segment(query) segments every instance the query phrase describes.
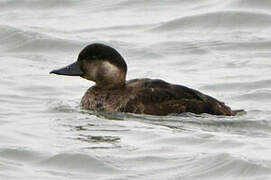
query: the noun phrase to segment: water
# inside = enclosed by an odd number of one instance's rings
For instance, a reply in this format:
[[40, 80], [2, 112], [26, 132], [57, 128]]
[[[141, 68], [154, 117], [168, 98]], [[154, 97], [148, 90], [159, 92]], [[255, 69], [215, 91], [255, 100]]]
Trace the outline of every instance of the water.
[[[228, 180], [232, 179], [261, 180], [271, 179], [271, 65], [270, 61], [271, 51], [271, 16], [270, 12], [271, 4], [269, 0], [238, 0], [168, 1], [119, 0], [115, 1], [81, 0], [0, 0], [0, 90], [0, 179], [6, 180], [11, 179], [177, 179], [223, 179]], [[95, 113], [81, 109], [79, 104], [84, 92], [93, 83], [77, 77], [66, 77], [49, 75], [49, 71], [75, 61], [80, 50], [86, 45], [95, 42], [105, 43], [114, 47], [124, 56], [128, 65], [128, 79], [145, 77], [162, 79], [194, 88], [225, 102], [234, 109], [245, 109], [247, 114], [234, 117], [226, 117], [186, 114], [178, 116], [159, 117], [144, 115]]]

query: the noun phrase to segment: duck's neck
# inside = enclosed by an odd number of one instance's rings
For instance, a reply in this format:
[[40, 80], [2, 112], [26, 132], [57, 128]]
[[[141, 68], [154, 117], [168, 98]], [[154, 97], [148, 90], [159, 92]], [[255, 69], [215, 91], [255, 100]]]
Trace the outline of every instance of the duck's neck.
[[123, 77], [119, 77], [115, 76], [111, 78], [100, 79], [102, 80], [96, 81], [95, 87], [97, 88], [106, 90], [107, 89], [116, 89], [123, 88], [125, 85], [125, 78], [124, 80], [120, 80], [124, 78]]

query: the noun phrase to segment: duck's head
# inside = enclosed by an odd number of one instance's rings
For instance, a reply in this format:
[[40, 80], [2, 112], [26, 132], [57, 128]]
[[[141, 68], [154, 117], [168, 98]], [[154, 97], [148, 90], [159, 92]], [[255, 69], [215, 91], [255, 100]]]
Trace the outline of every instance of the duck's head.
[[65, 67], [51, 71], [51, 73], [62, 75], [75, 76], [79, 76], [88, 80], [94, 81], [96, 83], [96, 87], [104, 89], [117, 88], [124, 86], [125, 82], [126, 74], [127, 70], [127, 66], [124, 60], [120, 54], [113, 48], [109, 46], [101, 44], [95, 43], [96, 44], [91, 44], [85, 47], [80, 53], [78, 57], [77, 61]]

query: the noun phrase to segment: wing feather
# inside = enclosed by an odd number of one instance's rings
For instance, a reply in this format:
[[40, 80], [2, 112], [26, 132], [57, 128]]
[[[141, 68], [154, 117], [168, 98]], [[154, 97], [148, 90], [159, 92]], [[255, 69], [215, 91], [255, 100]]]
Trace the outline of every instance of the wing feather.
[[126, 105], [126, 112], [141, 113], [162, 115], [166, 115], [172, 113], [192, 112], [198, 114], [202, 113], [206, 113], [222, 115], [229, 114], [232, 112], [229, 107], [226, 106], [221, 102], [211, 97], [201, 93], [198, 91], [179, 85], [170, 84], [164, 81], [158, 79], [158, 80], [145, 79], [140, 82], [137, 82], [140, 88], [135, 88], [138, 92], [132, 93], [133, 95], [128, 101]]

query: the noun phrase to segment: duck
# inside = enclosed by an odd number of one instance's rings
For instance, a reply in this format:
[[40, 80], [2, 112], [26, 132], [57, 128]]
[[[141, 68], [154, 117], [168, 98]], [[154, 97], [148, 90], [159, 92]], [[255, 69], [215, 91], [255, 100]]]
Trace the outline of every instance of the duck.
[[124, 59], [116, 49], [107, 45], [99, 43], [94, 43], [86, 46], [79, 54], [76, 62], [62, 68], [53, 70], [50, 73], [69, 76], [79, 76], [87, 80], [95, 82], [95, 84], [87, 90], [81, 100], [81, 107], [94, 111], [102, 111], [112, 113], [117, 112], [166, 116], [166, 115], [187, 113], [200, 114], [205, 113], [213, 115], [234, 116], [241, 110], [233, 110], [222, 102], [208, 95], [182, 85], [174, 84], [169, 83], [163, 80], [146, 78], [138, 79], [126, 80], [127, 69], [127, 65]]

